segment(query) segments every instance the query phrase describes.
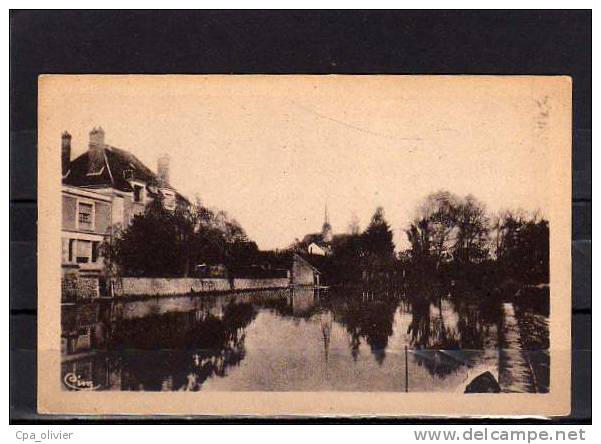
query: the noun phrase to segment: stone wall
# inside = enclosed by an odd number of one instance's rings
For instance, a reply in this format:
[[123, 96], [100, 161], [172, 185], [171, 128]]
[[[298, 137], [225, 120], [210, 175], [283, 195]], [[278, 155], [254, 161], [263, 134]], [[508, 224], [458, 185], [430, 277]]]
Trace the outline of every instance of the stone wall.
[[80, 276], [77, 280], [77, 293], [79, 298], [84, 299], [88, 299], [95, 298], [99, 297], [99, 281], [98, 277], [92, 276], [88, 276], [82, 277]]
[[73, 302], [79, 300], [96, 298], [100, 296], [99, 289], [99, 277], [96, 275], [84, 275], [82, 276], [76, 267], [67, 267], [62, 268], [61, 290], [62, 294], [61, 298], [62, 302]]
[[264, 279], [234, 279], [232, 283], [228, 279], [218, 278], [208, 278], [204, 279], [192, 278], [122, 278], [115, 283], [114, 288], [115, 296], [166, 295], [172, 295], [185, 294], [193, 292], [197, 293], [204, 292], [222, 292], [227, 291], [272, 288], [284, 288], [288, 287], [290, 282], [288, 278]]
[[234, 280], [234, 289], [240, 290], [253, 289], [281, 288], [288, 287], [290, 283], [290, 279], [288, 278], [255, 279], [242, 279], [238, 278]]
[[64, 272], [62, 276], [61, 283], [62, 296], [61, 299], [64, 302], [70, 302], [74, 301], [78, 299], [77, 285], [78, 277], [76, 272]]

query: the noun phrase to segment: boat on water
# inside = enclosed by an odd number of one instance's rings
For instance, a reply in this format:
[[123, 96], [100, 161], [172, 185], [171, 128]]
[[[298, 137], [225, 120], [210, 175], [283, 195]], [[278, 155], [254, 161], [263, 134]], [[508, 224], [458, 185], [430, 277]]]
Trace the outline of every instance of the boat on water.
[[483, 364], [468, 369], [466, 379], [458, 386], [456, 391], [460, 393], [464, 393], [468, 394], [473, 393], [501, 393], [501, 388], [499, 382], [499, 378], [498, 369], [494, 366]]

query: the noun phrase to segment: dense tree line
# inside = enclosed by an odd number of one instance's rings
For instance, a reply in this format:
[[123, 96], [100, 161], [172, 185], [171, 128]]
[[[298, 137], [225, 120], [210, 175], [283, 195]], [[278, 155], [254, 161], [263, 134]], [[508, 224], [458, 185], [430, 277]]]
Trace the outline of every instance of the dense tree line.
[[416, 217], [406, 231], [407, 237], [411, 245], [409, 256], [414, 264], [422, 267], [439, 269], [442, 263], [452, 261], [465, 263], [480, 262], [486, 258], [488, 254], [487, 226], [488, 220], [484, 205], [471, 195], [461, 198], [446, 191], [439, 191], [428, 196], [418, 208]]
[[121, 276], [190, 276], [194, 271], [194, 267], [201, 264], [230, 266], [242, 262], [251, 262], [258, 251], [257, 244], [249, 240], [245, 232], [238, 222], [228, 217], [225, 212], [208, 209], [198, 200], [188, 207], [179, 207], [174, 211], [166, 210], [159, 198], [146, 207], [145, 214], [136, 215], [129, 226], [125, 230], [115, 233], [110, 243], [106, 246], [107, 252], [104, 256], [112, 260], [112, 268]]
[[410, 247], [395, 255], [392, 232], [381, 207], [376, 210], [367, 228], [362, 233], [355, 218], [350, 222], [348, 234], [335, 236], [332, 248], [332, 254], [325, 262], [326, 277], [329, 283], [346, 285], [366, 284], [371, 286], [401, 279], [408, 273], [433, 278], [444, 275], [458, 279], [486, 275], [486, 279], [501, 279], [508, 276], [522, 283], [548, 283], [549, 251], [549, 223], [537, 214], [528, 214], [522, 211], [506, 211], [496, 214], [489, 214], [485, 205], [472, 195], [461, 197], [447, 191], [438, 191], [427, 196], [417, 207], [415, 216], [405, 231]]
[[501, 273], [522, 281], [532, 283], [548, 282], [549, 252], [549, 223], [535, 214], [529, 215], [522, 211], [507, 211], [491, 215], [486, 211], [486, 206], [471, 195], [462, 198], [447, 191], [439, 191], [426, 197], [417, 210], [416, 216], [405, 232], [411, 247], [407, 250], [400, 253], [399, 258], [417, 270], [431, 272], [443, 269], [466, 270], [475, 270], [474, 265], [480, 264], [489, 268], [494, 264], [495, 274]]
[[332, 254], [321, 261], [325, 280], [329, 284], [354, 285], [360, 282], [373, 285], [387, 281], [396, 272], [395, 246], [393, 242], [393, 235], [390, 225], [385, 218], [383, 207], [378, 207], [375, 211], [368, 226], [362, 232], [359, 228], [358, 223], [354, 218], [349, 226], [349, 233], [335, 236], [332, 245]]
[[[417, 208], [415, 216], [405, 231], [410, 247], [396, 255], [391, 227], [386, 219], [382, 206], [376, 209], [367, 227], [361, 232], [356, 216], [350, 221], [348, 233], [334, 236], [331, 255], [319, 259], [318, 266], [326, 283], [333, 285], [385, 285], [403, 278], [407, 273], [437, 275], [451, 272], [456, 276], [483, 273], [508, 276], [525, 283], [549, 282], [549, 223], [537, 214], [530, 215], [522, 211], [508, 211], [490, 215], [483, 203], [471, 195], [461, 197], [447, 191], [438, 191], [427, 196]], [[126, 229], [115, 234], [107, 247], [107, 256], [119, 274], [126, 276], [188, 276], [193, 274], [197, 265], [224, 265], [226, 269], [234, 272], [248, 266], [278, 267], [284, 256], [279, 252], [263, 252], [250, 240], [241, 226], [224, 212], [206, 208], [198, 198], [195, 204], [168, 212], [158, 198], [148, 206], [144, 214], [136, 216]]]

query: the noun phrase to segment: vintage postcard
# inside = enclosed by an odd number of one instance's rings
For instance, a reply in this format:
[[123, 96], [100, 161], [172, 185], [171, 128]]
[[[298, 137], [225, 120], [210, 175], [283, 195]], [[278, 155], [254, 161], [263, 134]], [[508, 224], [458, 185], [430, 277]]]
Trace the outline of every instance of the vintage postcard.
[[40, 413], [295, 416], [550, 416], [570, 413], [571, 221], [571, 78], [556, 76], [420, 76], [46, 75], [39, 77], [39, 254], [38, 408]]

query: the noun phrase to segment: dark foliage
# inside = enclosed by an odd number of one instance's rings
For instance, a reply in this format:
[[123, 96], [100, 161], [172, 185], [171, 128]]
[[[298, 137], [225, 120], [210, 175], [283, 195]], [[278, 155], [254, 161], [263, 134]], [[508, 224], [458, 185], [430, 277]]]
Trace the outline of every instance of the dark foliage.
[[501, 228], [499, 245], [496, 259], [506, 275], [514, 277], [525, 283], [532, 283], [549, 282], [549, 221], [543, 220], [517, 218], [509, 213], [504, 219]]
[[508, 291], [514, 293], [525, 284], [549, 283], [549, 222], [535, 215], [529, 216], [519, 211], [490, 216], [486, 212], [484, 205], [471, 195], [462, 198], [446, 191], [439, 191], [428, 196], [419, 207], [416, 217], [406, 230], [407, 238], [411, 247], [398, 255], [400, 265], [406, 274], [415, 280], [438, 279], [445, 281], [464, 281], [482, 289], [492, 297], [505, 297]]
[[336, 237], [333, 242], [332, 254], [328, 257], [320, 260], [321, 270], [324, 276], [324, 281], [332, 285], [350, 286], [363, 285], [373, 285], [389, 281], [395, 270], [395, 264], [393, 236], [390, 226], [384, 217], [384, 209], [378, 206], [368, 226], [362, 233], [355, 232], [347, 235]]
[[256, 243], [249, 240], [241, 226], [234, 220], [228, 219], [226, 214], [205, 208], [200, 202], [188, 207], [179, 207], [174, 211], [166, 210], [158, 197], [147, 208], [144, 214], [135, 216], [131, 224], [123, 231], [115, 234], [113, 242], [108, 247], [109, 252], [105, 256], [110, 258], [117, 266], [117, 273], [123, 276], [172, 277], [188, 276], [194, 273], [197, 266], [223, 265], [226, 270], [255, 263], [259, 253]]
[[182, 212], [172, 212], [165, 210], [160, 200], [158, 199], [149, 205], [144, 215], [136, 215], [131, 224], [123, 233], [114, 240], [113, 249], [109, 257], [118, 264], [121, 274], [127, 276], [178, 276], [186, 274], [188, 253], [193, 232], [193, 226]]

